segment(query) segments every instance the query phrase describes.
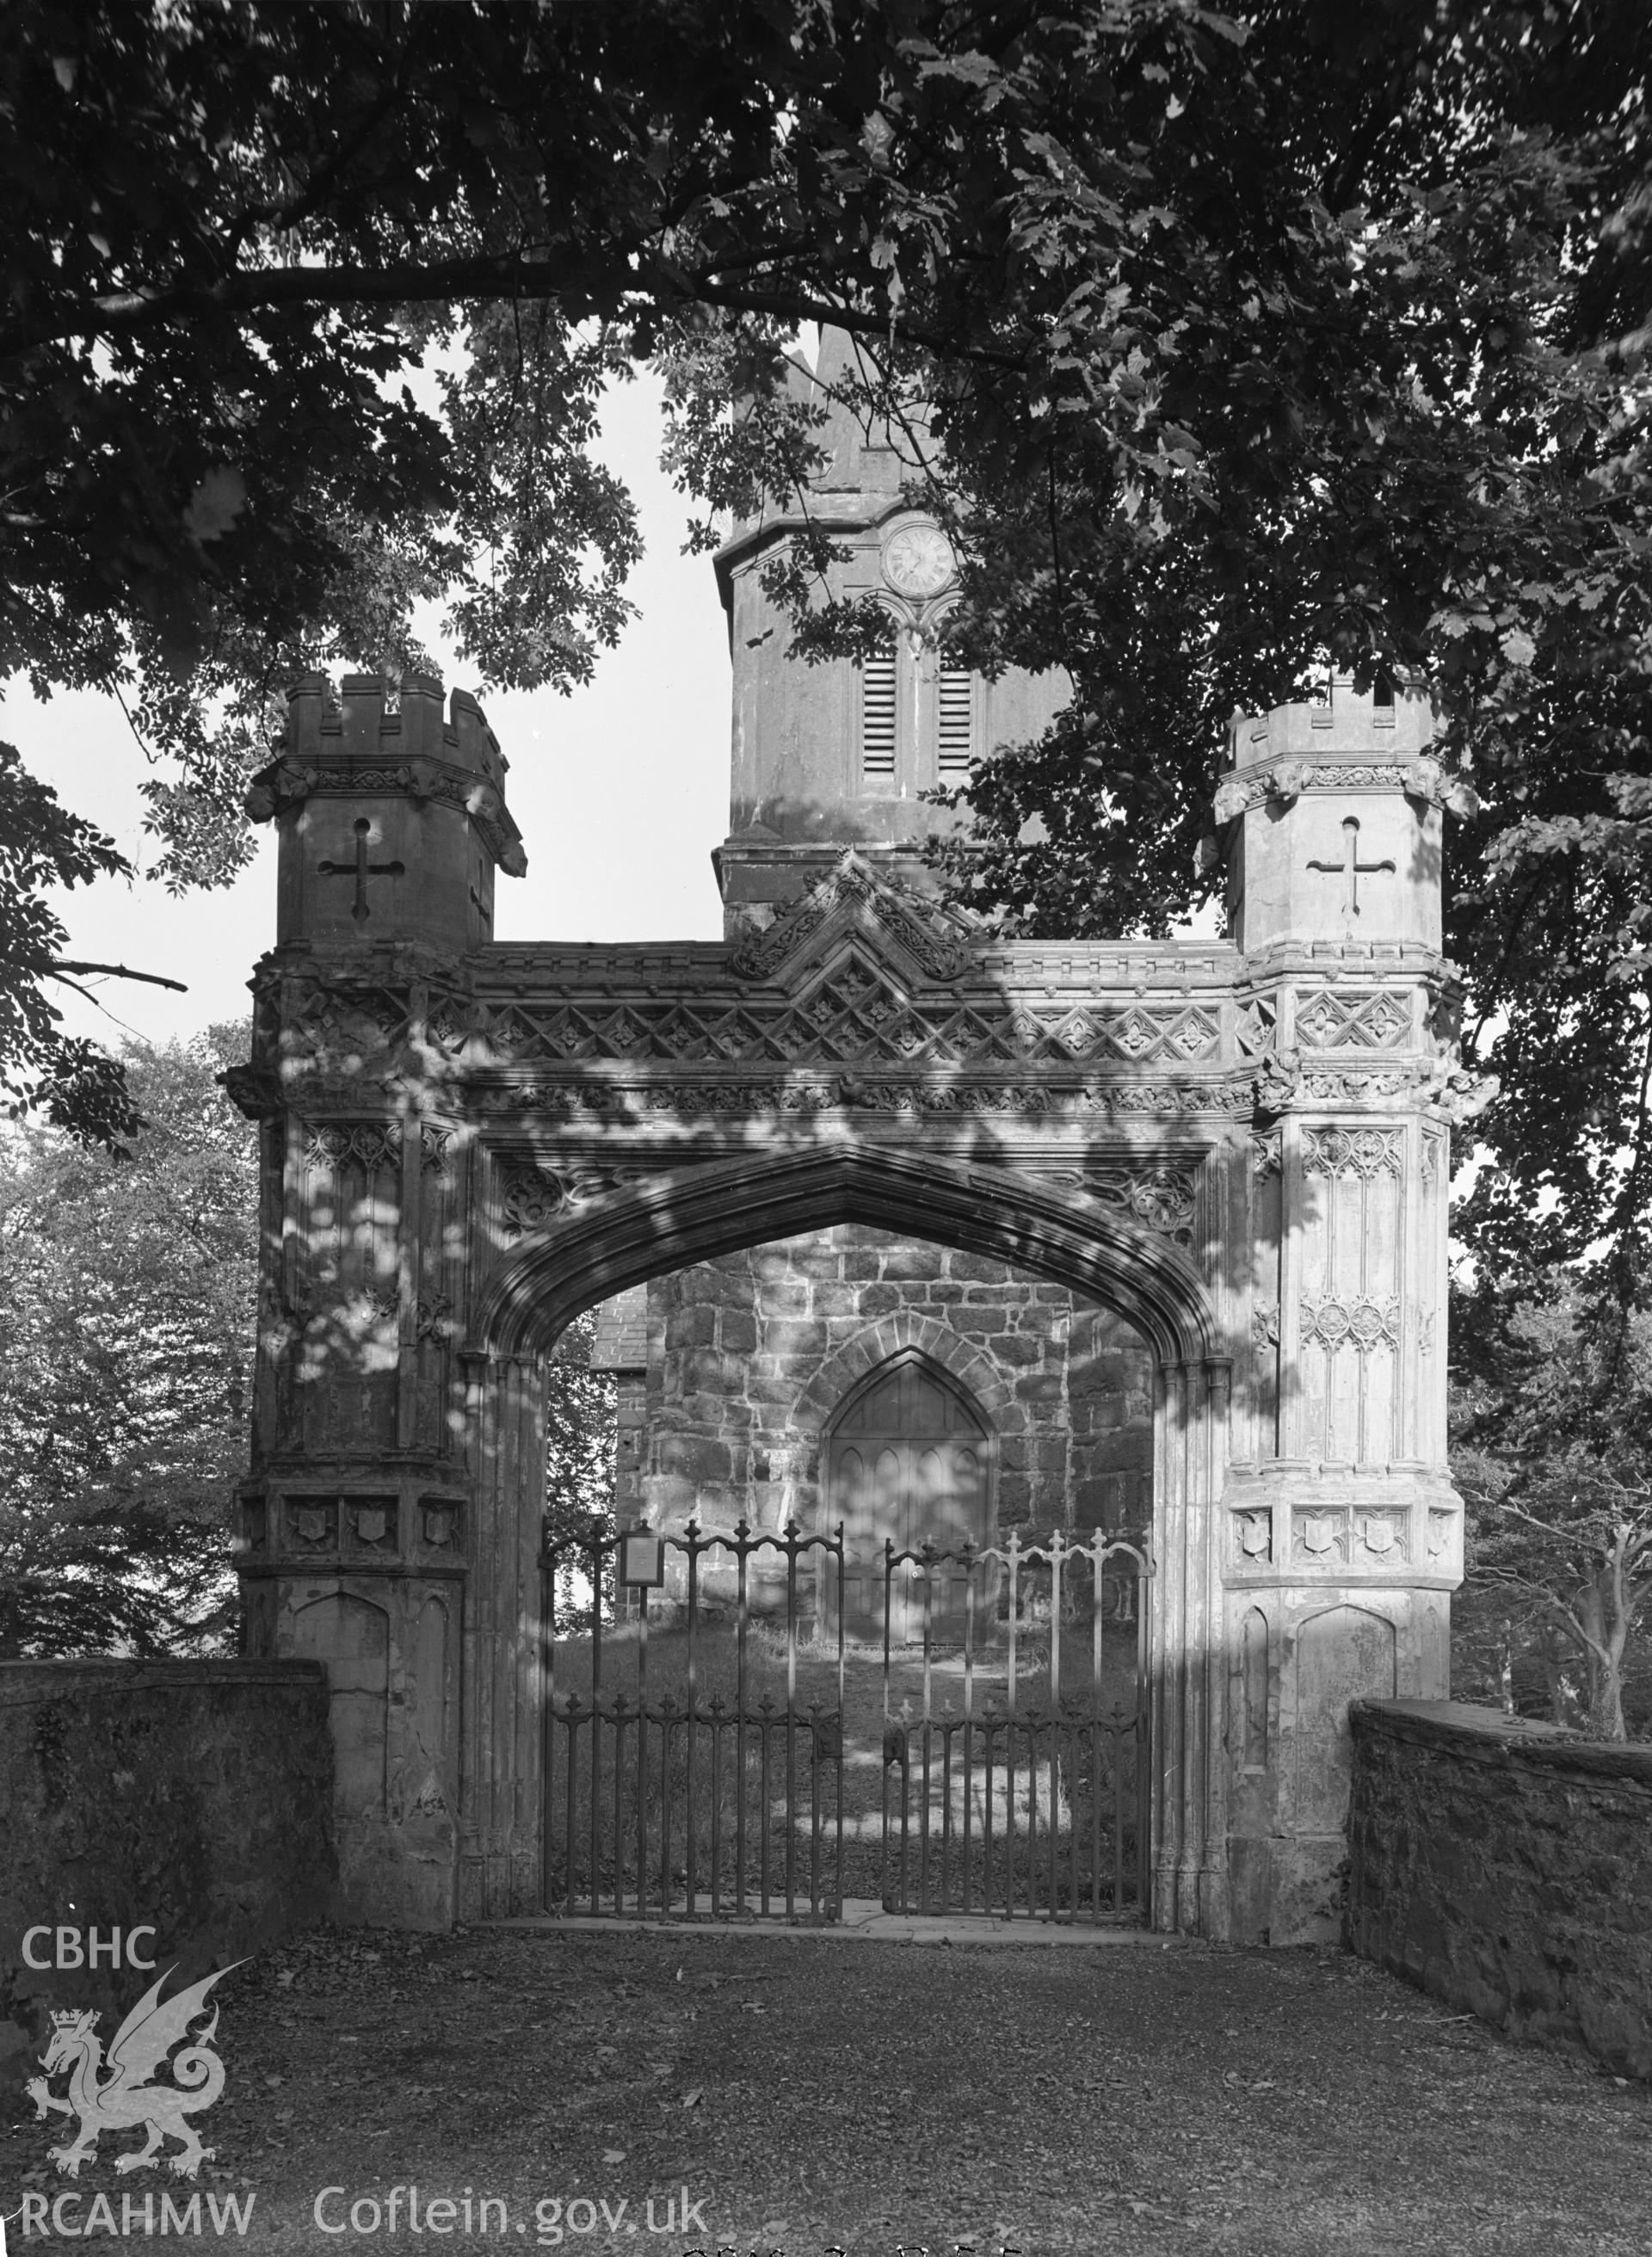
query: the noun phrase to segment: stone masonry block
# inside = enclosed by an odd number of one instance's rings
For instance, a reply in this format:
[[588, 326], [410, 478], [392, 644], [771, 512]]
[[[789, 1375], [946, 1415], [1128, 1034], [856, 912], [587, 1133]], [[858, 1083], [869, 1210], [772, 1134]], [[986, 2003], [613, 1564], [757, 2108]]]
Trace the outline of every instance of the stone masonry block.
[[1025, 1475], [1013, 1474], [1002, 1475], [998, 1487], [998, 1517], [1001, 1524], [1007, 1525], [1026, 1524], [1031, 1515], [1031, 1485]]
[[758, 1342], [758, 1327], [755, 1316], [750, 1309], [728, 1308], [721, 1312], [718, 1319], [717, 1334], [718, 1344], [726, 1352], [747, 1357], [755, 1353]]
[[795, 1275], [811, 1280], [836, 1281], [842, 1276], [842, 1255], [830, 1242], [806, 1240], [797, 1245], [793, 1256], [793, 1269]]
[[744, 1389], [747, 1371], [744, 1359], [709, 1347], [696, 1349], [683, 1360], [683, 1385], [685, 1393], [725, 1397], [739, 1394]]
[[1096, 1438], [1087, 1444], [1086, 1454], [1092, 1472], [1121, 1471], [1136, 1472], [1152, 1465], [1153, 1440], [1151, 1430], [1125, 1429], [1115, 1433]]
[[684, 1397], [682, 1406], [685, 1413], [695, 1427], [717, 1433], [748, 1430], [761, 1419], [761, 1412], [743, 1395], [719, 1391]]
[[935, 1275], [939, 1266], [935, 1249], [919, 1244], [898, 1242], [888, 1249], [884, 1256], [883, 1275], [886, 1280], [925, 1280]]
[[665, 1334], [667, 1353], [695, 1348], [710, 1348], [716, 1337], [716, 1311], [708, 1305], [694, 1304], [672, 1307], [667, 1317]]
[[1013, 1274], [1006, 1264], [994, 1258], [954, 1251], [950, 1263], [950, 1274], [955, 1280], [1002, 1288], [1010, 1279]]
[[1016, 1396], [1025, 1404], [1048, 1408], [1060, 1402], [1063, 1391], [1061, 1376], [1034, 1369], [1021, 1375], [1015, 1383]]

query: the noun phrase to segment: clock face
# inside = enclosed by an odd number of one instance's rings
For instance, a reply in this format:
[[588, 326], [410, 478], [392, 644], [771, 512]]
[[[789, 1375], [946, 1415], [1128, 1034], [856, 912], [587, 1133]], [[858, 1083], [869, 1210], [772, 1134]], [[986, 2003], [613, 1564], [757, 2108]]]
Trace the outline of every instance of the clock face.
[[955, 577], [956, 562], [949, 540], [937, 527], [914, 525], [903, 527], [893, 534], [883, 549], [882, 564], [886, 580], [898, 593], [914, 598], [928, 598], [941, 592]]

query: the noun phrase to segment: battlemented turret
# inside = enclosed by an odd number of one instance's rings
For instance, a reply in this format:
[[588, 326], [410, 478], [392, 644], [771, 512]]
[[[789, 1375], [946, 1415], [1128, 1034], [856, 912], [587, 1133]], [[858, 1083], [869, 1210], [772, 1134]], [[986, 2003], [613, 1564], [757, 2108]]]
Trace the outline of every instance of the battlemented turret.
[[376, 675], [345, 676], [335, 704], [325, 676], [306, 676], [289, 694], [286, 736], [280, 755], [255, 777], [247, 795], [246, 810], [254, 821], [276, 820], [279, 830], [277, 944], [309, 943], [327, 949], [419, 941], [446, 952], [471, 949], [492, 937], [494, 872], [522, 876], [527, 867], [519, 833], [504, 803], [506, 762], [475, 697], [455, 690], [446, 721], [439, 678], [406, 675], [397, 689]]
[[1227, 853], [1229, 925], [1239, 947], [1250, 954], [1276, 946], [1308, 948], [1338, 943], [1407, 945], [1437, 952], [1441, 945], [1442, 776], [1429, 752], [1434, 721], [1427, 696], [1406, 690], [1388, 702], [1356, 691], [1349, 676], [1332, 676], [1317, 701], [1281, 706], [1264, 717], [1236, 717], [1230, 733], [1231, 774], [1217, 792], [1213, 814]]

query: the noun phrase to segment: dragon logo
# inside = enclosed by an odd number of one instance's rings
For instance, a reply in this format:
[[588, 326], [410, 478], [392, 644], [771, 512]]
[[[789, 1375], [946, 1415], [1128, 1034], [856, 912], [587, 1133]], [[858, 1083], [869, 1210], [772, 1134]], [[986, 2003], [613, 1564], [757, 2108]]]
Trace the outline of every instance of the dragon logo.
[[[97, 2012], [74, 2009], [53, 2012], [53, 2032], [41, 2063], [47, 2075], [29, 2079], [26, 2089], [43, 2122], [50, 2110], [80, 2120], [75, 2138], [48, 2151], [60, 2173], [76, 2178], [82, 2161], [95, 2156], [100, 2134], [142, 2126], [148, 2131], [145, 2146], [116, 2158], [115, 2169], [123, 2174], [164, 2160], [177, 2176], [193, 2178], [215, 2150], [204, 2147], [187, 2117], [211, 2105], [222, 2094], [225, 2080], [224, 2064], [212, 2047], [219, 2014], [215, 2005], [209, 2026], [171, 2061], [172, 2086], [146, 2081], [187, 2037], [190, 2026], [206, 2013], [206, 1995], [229, 1969], [219, 1970], [163, 2003], [160, 1997], [169, 1967], [127, 2015], [110, 2044], [106, 2063], [95, 2029]], [[70, 2082], [67, 2099], [49, 2092], [48, 2079], [67, 2070]], [[170, 2137], [181, 2142], [181, 2152], [162, 2155], [163, 2141]]]

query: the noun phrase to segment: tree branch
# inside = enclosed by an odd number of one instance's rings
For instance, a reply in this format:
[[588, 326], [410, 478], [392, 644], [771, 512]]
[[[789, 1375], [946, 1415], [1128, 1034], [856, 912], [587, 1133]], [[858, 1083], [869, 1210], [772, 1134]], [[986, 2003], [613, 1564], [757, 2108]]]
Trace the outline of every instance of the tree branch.
[[48, 969], [54, 975], [71, 973], [90, 974], [101, 973], [158, 986], [181, 993], [189, 993], [187, 984], [167, 977], [130, 969], [123, 965], [59, 959], [53, 961]]
[[[108, 294], [86, 300], [72, 312], [0, 330], [0, 358], [9, 358], [49, 344], [134, 335], [163, 323], [292, 308], [539, 297], [565, 300], [588, 287], [572, 263], [491, 254], [434, 262], [403, 261], [376, 267], [288, 267], [242, 271], [217, 283], [155, 291]], [[808, 291], [752, 290], [721, 283], [715, 267], [667, 281], [639, 282], [633, 294], [657, 305], [698, 301], [734, 311], [819, 322], [881, 337], [891, 329], [888, 315], [831, 303]], [[907, 342], [959, 358], [1013, 370], [1025, 365], [1022, 357], [979, 347], [962, 348], [944, 333], [897, 323], [897, 333]], [[590, 295], [609, 300], [609, 268], [598, 262]], [[572, 321], [582, 315], [565, 306]]]

